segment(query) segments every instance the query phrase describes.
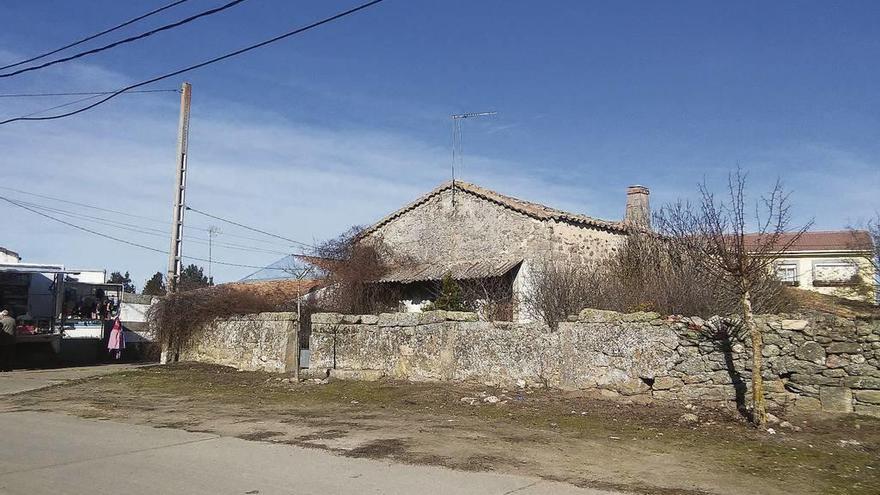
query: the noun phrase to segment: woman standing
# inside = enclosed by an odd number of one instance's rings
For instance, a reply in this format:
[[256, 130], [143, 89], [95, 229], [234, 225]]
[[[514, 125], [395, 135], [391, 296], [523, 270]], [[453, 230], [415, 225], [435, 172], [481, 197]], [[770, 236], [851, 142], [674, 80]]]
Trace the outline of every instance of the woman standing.
[[108, 344], [108, 349], [110, 352], [112, 357], [117, 360], [121, 359], [122, 351], [125, 347], [124, 331], [121, 324], [119, 317], [116, 317], [110, 333]]

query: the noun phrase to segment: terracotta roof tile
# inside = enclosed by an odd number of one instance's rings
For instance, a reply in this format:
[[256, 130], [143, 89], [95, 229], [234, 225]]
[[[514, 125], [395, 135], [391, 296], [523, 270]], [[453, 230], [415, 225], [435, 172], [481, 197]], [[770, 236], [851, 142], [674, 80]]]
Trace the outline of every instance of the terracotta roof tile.
[[385, 217], [362, 232], [361, 236], [369, 234], [393, 220], [412, 210], [445, 191], [455, 187], [455, 191], [460, 191], [497, 204], [506, 208], [539, 220], [552, 220], [587, 226], [624, 233], [630, 229], [625, 223], [616, 221], [607, 221], [590, 217], [585, 215], [567, 212], [543, 205], [504, 195], [477, 185], [461, 181], [450, 182], [443, 184], [400, 209]]
[[[814, 231], [806, 232], [792, 244], [788, 251], [873, 251], [873, 244], [871, 236], [867, 231], [857, 230], [852, 231], [844, 230], [840, 231]], [[746, 234], [746, 243], [750, 245], [756, 245], [758, 241], [758, 234]], [[780, 244], [787, 245], [795, 234], [784, 234], [780, 240]]]

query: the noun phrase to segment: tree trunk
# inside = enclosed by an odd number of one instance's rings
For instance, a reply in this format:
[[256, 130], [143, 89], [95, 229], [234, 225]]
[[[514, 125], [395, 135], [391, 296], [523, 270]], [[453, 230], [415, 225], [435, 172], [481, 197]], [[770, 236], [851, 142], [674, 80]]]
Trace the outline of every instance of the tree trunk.
[[755, 424], [760, 427], [765, 427], [767, 422], [766, 409], [764, 398], [762, 371], [762, 362], [763, 340], [761, 332], [754, 319], [751, 302], [751, 295], [749, 290], [742, 290], [741, 302], [743, 317], [743, 322], [751, 338], [752, 346], [752, 400], [753, 408], [752, 413], [753, 417], [752, 419]]

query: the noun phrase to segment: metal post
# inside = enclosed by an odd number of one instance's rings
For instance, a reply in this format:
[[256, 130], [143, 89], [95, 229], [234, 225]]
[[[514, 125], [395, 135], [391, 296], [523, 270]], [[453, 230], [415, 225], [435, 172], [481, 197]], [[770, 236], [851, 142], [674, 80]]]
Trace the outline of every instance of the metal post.
[[[191, 84], [183, 82], [181, 92], [181, 102], [178, 135], [177, 166], [176, 180], [174, 191], [174, 200], [171, 237], [167, 275], [167, 292], [172, 293], [176, 291], [181, 270], [182, 244], [182, 235], [185, 207], [185, 196], [188, 138], [190, 117], [191, 95]], [[161, 362], [166, 363], [173, 358], [170, 347], [162, 350]]]

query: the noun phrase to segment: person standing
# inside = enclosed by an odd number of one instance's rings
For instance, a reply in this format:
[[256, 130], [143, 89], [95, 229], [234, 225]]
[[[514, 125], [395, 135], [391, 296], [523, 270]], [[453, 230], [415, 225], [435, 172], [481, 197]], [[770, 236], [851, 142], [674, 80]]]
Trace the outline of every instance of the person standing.
[[108, 349], [110, 352], [113, 359], [117, 360], [121, 359], [122, 351], [125, 347], [124, 331], [119, 317], [115, 318], [113, 326], [110, 333], [108, 344]]
[[16, 324], [15, 319], [10, 316], [9, 311], [4, 309], [0, 313], [0, 371], [12, 371], [15, 358], [15, 347], [16, 343], [15, 332], [15, 328]]

